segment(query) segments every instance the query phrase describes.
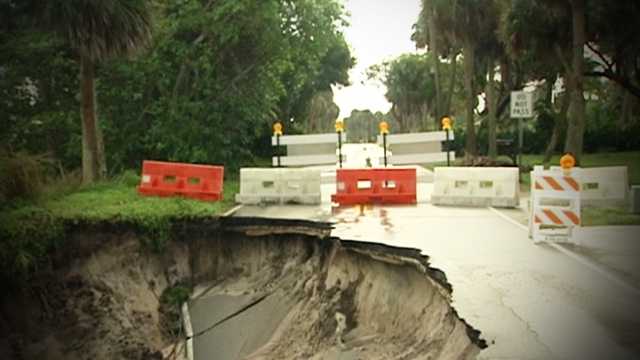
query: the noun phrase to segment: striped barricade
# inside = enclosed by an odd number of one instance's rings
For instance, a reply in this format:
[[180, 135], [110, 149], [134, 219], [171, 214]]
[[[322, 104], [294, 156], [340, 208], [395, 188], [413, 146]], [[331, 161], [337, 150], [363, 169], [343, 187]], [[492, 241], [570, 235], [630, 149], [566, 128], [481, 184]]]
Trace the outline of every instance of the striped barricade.
[[[320, 165], [332, 165], [338, 162], [337, 150], [338, 144], [338, 135], [334, 133], [326, 134], [300, 135], [291, 135], [276, 137], [272, 136], [272, 145], [286, 146], [287, 155], [278, 157], [274, 156], [272, 159], [273, 166], [277, 166], [279, 161], [280, 166], [287, 167], [296, 167]], [[344, 144], [347, 140], [346, 133], [340, 133], [341, 140]]]
[[[442, 145], [447, 139], [445, 131], [437, 131], [435, 132], [412, 133], [406, 134], [393, 134], [387, 135], [388, 157], [389, 164], [397, 165], [408, 165], [437, 163], [447, 161], [447, 154]], [[383, 145], [383, 136], [379, 135], [377, 141], [379, 145]], [[450, 152], [449, 156], [452, 162], [455, 158], [455, 152]], [[450, 132], [449, 137], [449, 141], [454, 141], [454, 133]]]
[[558, 242], [565, 242], [570, 241], [575, 227], [581, 225], [581, 198], [580, 193], [581, 189], [579, 173], [579, 169], [572, 170], [570, 174], [565, 174], [555, 171], [546, 171], [541, 167], [536, 166], [531, 173], [531, 188], [530, 233], [535, 242], [551, 241]]

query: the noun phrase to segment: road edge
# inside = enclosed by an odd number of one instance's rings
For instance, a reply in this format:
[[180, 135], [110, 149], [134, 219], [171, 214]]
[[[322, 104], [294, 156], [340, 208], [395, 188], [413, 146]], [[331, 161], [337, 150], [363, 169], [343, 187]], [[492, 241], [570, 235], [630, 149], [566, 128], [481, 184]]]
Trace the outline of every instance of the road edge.
[[183, 322], [183, 326], [185, 330], [186, 336], [186, 352], [187, 360], [194, 360], [193, 336], [193, 330], [191, 321], [187, 302], [184, 302], [181, 309], [182, 313]]
[[[593, 271], [598, 273], [614, 283], [637, 296], [640, 296], [640, 289], [603, 267], [593, 261], [570, 250], [556, 243], [550, 242], [546, 243], [558, 251], [578, 262]], [[529, 232], [529, 228], [493, 207], [488, 207], [489, 210], [508, 222], [514, 225], [528, 233]]]

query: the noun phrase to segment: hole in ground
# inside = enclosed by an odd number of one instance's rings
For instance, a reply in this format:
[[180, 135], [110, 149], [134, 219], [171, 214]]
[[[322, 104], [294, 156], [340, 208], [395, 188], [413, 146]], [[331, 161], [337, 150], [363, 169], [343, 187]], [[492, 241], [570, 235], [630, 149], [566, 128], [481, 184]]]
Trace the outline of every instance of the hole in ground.
[[450, 303], [451, 288], [442, 272], [429, 266], [425, 257], [415, 250], [389, 247], [384, 245], [286, 234], [252, 237], [245, 234], [229, 233], [210, 245], [207, 255], [197, 256], [195, 272], [206, 281], [199, 284], [189, 305], [192, 322], [195, 360], [215, 358], [225, 360], [250, 358], [273, 359], [297, 358], [330, 359], [448, 358], [455, 359], [474, 358], [485, 345], [478, 333], [460, 319]]

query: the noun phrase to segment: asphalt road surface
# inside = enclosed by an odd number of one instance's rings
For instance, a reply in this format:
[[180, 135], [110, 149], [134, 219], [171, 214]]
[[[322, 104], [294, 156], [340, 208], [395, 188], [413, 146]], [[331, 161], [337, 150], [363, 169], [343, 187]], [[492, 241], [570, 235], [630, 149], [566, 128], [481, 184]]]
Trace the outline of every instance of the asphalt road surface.
[[479, 355], [483, 359], [627, 359], [640, 358], [640, 291], [632, 286], [623, 286], [595, 266], [589, 266], [578, 257], [573, 257], [551, 245], [536, 245], [529, 239], [526, 229], [507, 219], [498, 212], [487, 208], [474, 209], [468, 208], [437, 207], [429, 204], [419, 204], [414, 206], [357, 206], [340, 208], [287, 206], [261, 207], [245, 207], [236, 212], [237, 216], [258, 216], [288, 218], [301, 218], [333, 221], [336, 225], [332, 234], [340, 238], [384, 243], [395, 246], [417, 248], [430, 257], [432, 264], [445, 272], [454, 289], [453, 294], [454, 306], [462, 317], [481, 331], [490, 346]]

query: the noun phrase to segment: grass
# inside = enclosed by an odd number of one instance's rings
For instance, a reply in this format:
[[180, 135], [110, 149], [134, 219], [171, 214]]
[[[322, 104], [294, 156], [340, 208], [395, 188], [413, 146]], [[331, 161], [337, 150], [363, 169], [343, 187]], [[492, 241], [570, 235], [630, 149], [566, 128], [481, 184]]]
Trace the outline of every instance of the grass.
[[65, 240], [68, 225], [76, 223], [96, 224], [109, 223], [130, 223], [139, 232], [144, 245], [148, 245], [153, 251], [161, 251], [170, 239], [172, 222], [184, 219], [208, 218], [219, 215], [232, 208], [235, 203], [234, 199], [239, 187], [237, 179], [226, 180], [224, 185], [223, 200], [218, 202], [206, 202], [178, 197], [165, 198], [142, 196], [138, 194], [136, 188], [140, 181], [140, 177], [131, 173], [126, 173], [119, 178], [109, 181], [61, 192], [46, 192], [34, 200], [15, 202], [0, 209], [0, 274], [10, 274], [27, 275], [45, 261], [48, 255]]
[[586, 207], [582, 209], [582, 218], [583, 226], [601, 226], [624, 225], [640, 225], [640, 214], [633, 214], [624, 208], [611, 208], [613, 207], [606, 208]]
[[76, 191], [58, 198], [43, 200], [40, 205], [56, 217], [65, 220], [75, 220], [89, 222], [95, 222], [115, 220], [120, 221], [135, 221], [149, 217], [186, 218], [208, 217], [220, 214], [234, 206], [234, 195], [237, 191], [238, 185], [237, 181], [225, 181], [223, 200], [219, 202], [206, 202], [179, 197], [163, 198], [158, 197], [142, 196], [137, 193], [136, 186], [138, 181], [125, 180], [101, 183], [80, 189]]

